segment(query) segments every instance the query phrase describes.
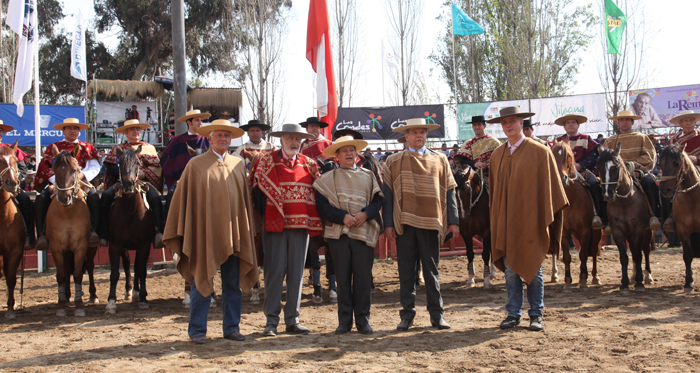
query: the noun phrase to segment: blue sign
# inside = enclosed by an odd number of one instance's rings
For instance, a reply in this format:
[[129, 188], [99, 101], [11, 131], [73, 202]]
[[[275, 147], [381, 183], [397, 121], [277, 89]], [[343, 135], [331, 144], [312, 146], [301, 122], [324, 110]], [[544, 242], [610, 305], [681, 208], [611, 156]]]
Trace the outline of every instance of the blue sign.
[[[24, 116], [18, 117], [16, 111], [16, 106], [13, 104], [0, 104], [0, 119], [6, 124], [14, 127], [14, 131], [5, 133], [2, 139], [2, 143], [12, 144], [19, 139], [19, 146], [35, 146], [35, 109], [34, 105], [25, 105]], [[63, 140], [63, 134], [61, 130], [54, 130], [53, 125], [63, 122], [65, 118], [75, 118], [79, 119], [81, 123], [85, 123], [85, 109], [81, 106], [64, 106], [40, 105], [41, 146], [46, 146], [52, 143]], [[80, 131], [79, 140], [85, 141], [86, 137], [85, 131]]]

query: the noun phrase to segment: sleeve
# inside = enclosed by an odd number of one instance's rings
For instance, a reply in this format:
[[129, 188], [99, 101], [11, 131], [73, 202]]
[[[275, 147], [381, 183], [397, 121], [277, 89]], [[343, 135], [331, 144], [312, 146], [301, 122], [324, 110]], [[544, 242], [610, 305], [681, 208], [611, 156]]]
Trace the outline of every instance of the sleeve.
[[316, 196], [316, 203], [319, 214], [321, 217], [336, 224], [344, 225], [344, 218], [347, 213], [345, 210], [342, 210], [331, 205], [327, 198], [317, 191]]
[[26, 176], [28, 171], [27, 166], [24, 160], [22, 160], [17, 163], [19, 175], [19, 180], [24, 180]]
[[650, 139], [646, 135], [642, 140], [642, 148], [641, 155], [634, 162], [636, 167], [646, 172], [652, 171], [656, 163], [656, 151]]
[[455, 192], [455, 188], [447, 190], [447, 199], [446, 203], [447, 215], [448, 225], [459, 225], [459, 219], [457, 202]]
[[85, 176], [88, 181], [92, 180], [96, 177], [100, 170], [100, 165], [98, 160], [96, 159], [89, 159], [86, 163], [86, 167], [84, 168], [82, 172]]
[[[598, 152], [596, 147], [594, 147], [584, 158], [580, 163], [580, 164], [584, 169], [591, 170], [596, 166], [597, 160], [599, 156]], [[589, 146], [594, 146], [591, 144], [592, 140], [589, 140]]]
[[385, 199], [383, 205], [383, 212], [382, 216], [385, 228], [394, 227], [393, 214], [393, 193], [389, 186], [384, 181], [383, 186], [383, 192]]
[[370, 204], [364, 208], [363, 207], [362, 211], [367, 213], [368, 217], [366, 219], [371, 220], [375, 218], [379, 212], [382, 206], [384, 200], [380, 194], [376, 193], [373, 198]]

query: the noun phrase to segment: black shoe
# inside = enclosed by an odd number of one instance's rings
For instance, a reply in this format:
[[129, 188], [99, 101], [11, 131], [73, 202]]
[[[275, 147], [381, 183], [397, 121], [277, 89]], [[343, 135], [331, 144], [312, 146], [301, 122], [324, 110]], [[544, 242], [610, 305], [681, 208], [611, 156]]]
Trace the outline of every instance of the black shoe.
[[397, 330], [405, 331], [409, 329], [413, 324], [413, 320], [411, 319], [402, 319], [400, 323], [397, 327]]
[[300, 334], [309, 334], [310, 332], [309, 328], [304, 327], [300, 324], [296, 324], [291, 326], [286, 326], [286, 331], [287, 333]]
[[263, 332], [263, 336], [276, 336], [277, 334], [277, 326], [275, 325], [267, 325], [264, 330]]
[[344, 326], [340, 325], [342, 326], [338, 326], [335, 331], [335, 334], [345, 334], [349, 332], [351, 328]]
[[520, 325], [520, 320], [521, 319], [510, 316], [508, 316], [504, 321], [500, 323], [499, 327], [502, 329], [511, 329], [519, 325]]
[[451, 326], [445, 322], [444, 318], [440, 317], [440, 319], [439, 320], [433, 319], [431, 318], [430, 322], [433, 327], [437, 327], [440, 331], [441, 330], [451, 329]]
[[359, 333], [362, 334], [366, 335], [367, 334], [371, 334], [373, 333], [373, 329], [368, 325], [364, 325], [362, 326], [358, 326], [357, 328]]
[[315, 303], [321, 303], [323, 302], [322, 291], [321, 285], [314, 285], [314, 291], [312, 301]]
[[243, 341], [247, 338], [239, 332], [238, 331], [234, 331], [229, 334], [223, 337], [226, 339], [238, 341]]
[[532, 316], [534, 317], [530, 317], [530, 325], [529, 330], [534, 331], [540, 331], [544, 330], [544, 324], [542, 316]]

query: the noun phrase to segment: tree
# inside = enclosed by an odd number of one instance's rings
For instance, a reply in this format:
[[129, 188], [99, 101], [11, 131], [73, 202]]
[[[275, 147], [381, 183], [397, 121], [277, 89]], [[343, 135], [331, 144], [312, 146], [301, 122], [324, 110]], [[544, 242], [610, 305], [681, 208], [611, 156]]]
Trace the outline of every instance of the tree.
[[392, 33], [389, 39], [389, 43], [394, 51], [398, 51], [399, 62], [400, 64], [398, 74], [395, 78], [392, 74], [392, 79], [399, 92], [399, 104], [405, 106], [411, 104], [411, 94], [415, 86], [415, 75], [418, 67], [419, 53], [419, 45], [418, 40], [420, 19], [423, 7], [423, 0], [386, 0], [385, 2], [388, 19]]
[[332, 29], [334, 34], [332, 39], [336, 66], [338, 89], [339, 107], [350, 106], [353, 98], [353, 94], [358, 82], [357, 76], [360, 75], [361, 67], [356, 64], [357, 50], [360, 38], [361, 20], [358, 16], [357, 9], [357, 0], [332, 0], [330, 11], [332, 15]]

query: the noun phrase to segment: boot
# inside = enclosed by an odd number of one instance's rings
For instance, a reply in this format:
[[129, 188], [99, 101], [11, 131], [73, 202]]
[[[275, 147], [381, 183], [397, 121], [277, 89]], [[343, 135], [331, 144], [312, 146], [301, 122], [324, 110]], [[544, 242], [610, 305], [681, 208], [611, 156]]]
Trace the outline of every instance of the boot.
[[24, 250], [31, 250], [35, 248], [36, 244], [33, 210], [31, 200], [26, 194], [22, 192], [18, 195], [16, 199], [18, 203], [20, 212], [22, 215], [25, 225], [25, 241]]
[[604, 221], [607, 217], [605, 213], [606, 208], [605, 203], [600, 185], [596, 183], [591, 185], [589, 189], [594, 205], [596, 214], [593, 219], [592, 224], [592, 228], [597, 230], [606, 228]]
[[661, 230], [661, 225], [657, 217], [660, 216], [660, 201], [658, 187], [653, 181], [648, 181], [652, 178], [647, 174], [642, 181], [642, 186], [650, 206], [651, 206], [651, 211], [652, 216], [649, 221], [649, 226], [652, 231], [656, 231]]
[[100, 202], [98, 194], [92, 189], [88, 194], [86, 201], [90, 214], [91, 222], [91, 230], [89, 235], [88, 244], [89, 247], [97, 247], [102, 241], [98, 235], [97, 232], [99, 228], [100, 214]]
[[671, 215], [670, 217], [665, 220], [662, 227], [664, 231], [669, 232], [675, 232], [676, 230], [675, 222], [672, 217]]
[[45, 232], [45, 226], [46, 216], [51, 199], [49, 191], [45, 191], [37, 195], [34, 204], [34, 216], [36, 225], [37, 237], [35, 249], [39, 250], [48, 250], [48, 241]]
[[654, 232], [662, 229], [661, 225], [659, 221], [656, 217], [657, 216], [652, 216], [649, 221], [649, 225], [650, 229]]

